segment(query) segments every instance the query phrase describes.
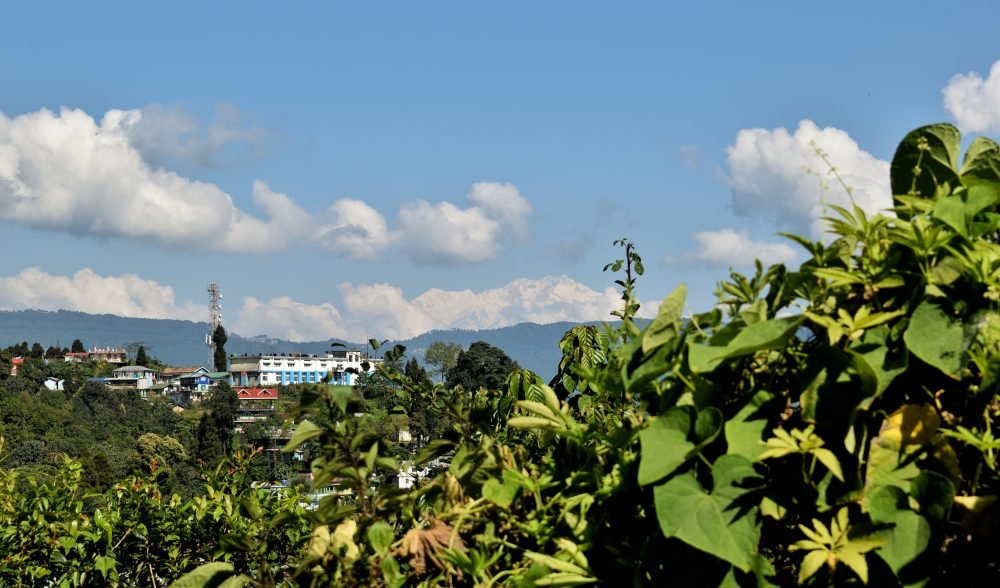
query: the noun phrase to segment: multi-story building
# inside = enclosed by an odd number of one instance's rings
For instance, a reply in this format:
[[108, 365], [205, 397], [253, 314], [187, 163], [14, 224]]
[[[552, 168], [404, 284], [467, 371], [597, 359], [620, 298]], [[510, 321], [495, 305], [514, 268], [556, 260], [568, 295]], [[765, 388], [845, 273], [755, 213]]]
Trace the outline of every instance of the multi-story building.
[[154, 371], [143, 366], [136, 366], [132, 365], [114, 369], [112, 378], [106, 378], [105, 383], [112, 389], [128, 389], [133, 388], [139, 390], [141, 398], [147, 398], [148, 390], [156, 383]]
[[[334, 350], [321, 356], [301, 354], [276, 354], [235, 356], [230, 359], [229, 371], [231, 375], [231, 383], [235, 386], [276, 386], [322, 382], [329, 374], [331, 384], [352, 385], [356, 382], [357, 374], [363, 371], [363, 362], [369, 362], [368, 371], [374, 371], [374, 365], [382, 360], [369, 358], [362, 351], [346, 350]], [[350, 373], [347, 369], [352, 369], [356, 373]]]
[[103, 361], [115, 365], [122, 365], [127, 363], [128, 359], [128, 354], [125, 349], [109, 348], [98, 348], [96, 347], [87, 352], [89, 361]]

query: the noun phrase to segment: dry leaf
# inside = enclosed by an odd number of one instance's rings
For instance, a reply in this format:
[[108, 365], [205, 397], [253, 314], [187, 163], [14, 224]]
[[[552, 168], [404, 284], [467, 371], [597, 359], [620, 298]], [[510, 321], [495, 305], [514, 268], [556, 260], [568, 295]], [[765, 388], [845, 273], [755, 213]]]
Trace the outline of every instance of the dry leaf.
[[422, 529], [412, 529], [403, 537], [401, 545], [395, 553], [402, 556], [410, 556], [409, 564], [419, 575], [426, 572], [428, 559], [441, 570], [445, 568], [439, 556], [443, 550], [448, 548], [463, 552], [467, 550], [460, 536], [453, 528], [434, 517], [429, 517], [430, 526]]

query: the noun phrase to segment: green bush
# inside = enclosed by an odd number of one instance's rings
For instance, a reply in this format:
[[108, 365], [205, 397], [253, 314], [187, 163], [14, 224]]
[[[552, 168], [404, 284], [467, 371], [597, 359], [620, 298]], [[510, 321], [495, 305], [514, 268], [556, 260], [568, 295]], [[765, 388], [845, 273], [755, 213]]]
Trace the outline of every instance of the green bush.
[[[563, 338], [559, 373], [549, 386], [528, 370], [516, 370], [499, 389], [455, 390], [385, 368], [402, 356], [402, 348], [389, 350], [380, 375], [394, 383], [401, 406], [422, 406], [447, 427], [414, 460], [420, 465], [445, 457], [448, 467], [409, 490], [385, 483], [405, 453], [349, 413], [350, 390], [303, 387], [298, 425], [287, 449], [309, 448], [316, 487], [328, 480], [333, 490], [312, 513], [279, 501], [266, 503], [237, 482], [192, 500], [197, 509], [144, 499], [143, 481], [116, 487], [125, 503], [108, 502], [112, 512], [148, 512], [144, 536], [161, 532], [163, 545], [184, 545], [187, 560], [158, 562], [157, 577], [167, 580], [210, 560], [178, 581], [176, 586], [239, 585], [511, 586], [636, 585], [729, 586], [868, 583], [881, 586], [955, 582], [959, 585], [998, 585], [996, 557], [1000, 527], [997, 421], [1000, 386], [1000, 147], [991, 140], [976, 138], [960, 161], [960, 135], [948, 124], [917, 128], [902, 141], [891, 164], [893, 214], [869, 216], [860, 207], [829, 207], [829, 243], [790, 235], [810, 256], [797, 270], [757, 265], [754, 275], [733, 274], [718, 286], [719, 306], [708, 312], [684, 317], [685, 287], [666, 296], [653, 323], [639, 329], [632, 290], [644, 267], [631, 242], [621, 240], [626, 255], [605, 268], [622, 274], [623, 303], [620, 328], [576, 327]], [[63, 539], [65, 521], [78, 518], [63, 486], [37, 492], [61, 503], [52, 521], [22, 524], [31, 497], [0, 498], [0, 537], [35, 532], [34, 546]], [[213, 513], [242, 512], [218, 527], [161, 511], [187, 508]], [[12, 555], [21, 543], [0, 543], [0, 574], [9, 573]], [[89, 543], [78, 559], [93, 567], [107, 554]], [[72, 566], [47, 559], [37, 565], [64, 579]], [[131, 559], [121, 570], [135, 570], [143, 560]]]

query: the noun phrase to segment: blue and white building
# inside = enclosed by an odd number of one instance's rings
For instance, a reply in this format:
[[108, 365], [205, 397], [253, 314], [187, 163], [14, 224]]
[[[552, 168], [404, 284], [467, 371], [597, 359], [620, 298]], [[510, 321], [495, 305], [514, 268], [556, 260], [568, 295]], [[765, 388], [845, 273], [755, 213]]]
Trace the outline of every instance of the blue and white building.
[[[346, 350], [334, 350], [321, 356], [302, 354], [283, 354], [247, 355], [231, 357], [229, 363], [229, 370], [232, 386], [269, 387], [322, 382], [330, 374], [331, 384], [352, 385], [357, 382], [357, 374], [362, 372], [362, 362], [369, 362], [369, 373], [375, 370], [375, 364], [382, 360], [369, 358], [360, 351]], [[351, 368], [358, 373], [347, 372]]]

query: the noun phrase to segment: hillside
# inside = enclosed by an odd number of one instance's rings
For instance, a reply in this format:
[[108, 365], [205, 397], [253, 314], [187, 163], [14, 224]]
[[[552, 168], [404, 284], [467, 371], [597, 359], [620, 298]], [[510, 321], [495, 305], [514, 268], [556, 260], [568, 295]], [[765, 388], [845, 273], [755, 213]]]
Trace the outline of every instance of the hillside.
[[[204, 341], [209, 326], [204, 322], [134, 318], [67, 311], [0, 311], [0, 347], [24, 341], [68, 347], [74, 339], [79, 339], [89, 348], [95, 346], [123, 346], [143, 344], [147, 352], [172, 365], [203, 365], [209, 360]], [[467, 348], [474, 341], [485, 341], [504, 350], [523, 367], [530, 369], [547, 379], [553, 375], [560, 357], [558, 343], [562, 335], [575, 323], [562, 322], [544, 325], [525, 323], [509, 327], [481, 331], [465, 330], [432, 331], [411, 339], [389, 342], [406, 346], [409, 355], [421, 359], [426, 348], [434, 341], [456, 342]], [[246, 338], [231, 333], [226, 348], [231, 353], [321, 353], [328, 349], [331, 341], [295, 342], [264, 336]], [[350, 345], [365, 346], [364, 342], [344, 342]]]

